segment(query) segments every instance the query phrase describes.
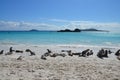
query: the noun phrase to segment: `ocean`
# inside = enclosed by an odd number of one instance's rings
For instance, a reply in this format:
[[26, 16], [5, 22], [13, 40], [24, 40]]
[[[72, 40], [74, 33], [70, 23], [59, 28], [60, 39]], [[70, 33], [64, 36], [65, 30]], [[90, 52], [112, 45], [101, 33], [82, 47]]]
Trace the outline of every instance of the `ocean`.
[[1, 31], [0, 34], [0, 44], [27, 44], [44, 45], [66, 45], [64, 44], [71, 45], [87, 45], [104, 46], [113, 46], [120, 47], [120, 33], [103, 32], [63, 32], [47, 31]]

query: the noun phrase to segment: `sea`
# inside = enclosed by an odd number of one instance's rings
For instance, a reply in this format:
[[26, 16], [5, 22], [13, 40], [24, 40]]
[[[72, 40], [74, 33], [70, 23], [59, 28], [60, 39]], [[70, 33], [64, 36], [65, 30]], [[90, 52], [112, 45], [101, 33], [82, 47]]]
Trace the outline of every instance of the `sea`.
[[28, 46], [28, 44], [32, 45], [30, 44], [39, 45], [85, 45], [102, 46], [113, 46], [120, 47], [120, 33], [104, 32], [98, 32], [94, 31], [90, 32], [91, 31], [77, 32], [64, 32], [48, 31], [0, 31], [0, 45], [5, 45], [9, 44], [13, 45], [18, 44], [27, 44]]

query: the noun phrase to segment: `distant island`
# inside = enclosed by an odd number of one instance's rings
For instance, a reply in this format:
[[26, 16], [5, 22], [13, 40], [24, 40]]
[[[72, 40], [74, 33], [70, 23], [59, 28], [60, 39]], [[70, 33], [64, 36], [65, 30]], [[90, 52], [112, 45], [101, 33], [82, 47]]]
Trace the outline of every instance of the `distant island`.
[[30, 29], [32, 30], [28, 30], [31, 31], [40, 31], [36, 29]]
[[110, 32], [106, 30], [99, 30], [92, 28], [88, 28], [90, 29], [81, 29], [81, 31], [94, 31], [105, 32]]
[[42, 30], [32, 29], [27, 31], [34, 32], [55, 32], [52, 30]]
[[73, 30], [68, 29], [56, 31], [59, 32], [81, 32], [81, 30], [77, 28]]
[[108, 32], [110, 31], [102, 30], [98, 30], [93, 28], [85, 29], [79, 29], [77, 28], [73, 30], [68, 29], [56, 31], [59, 32], [75, 32], [88, 31], [95, 31], [104, 32]]
[[[98, 30], [93, 28], [85, 29], [79, 29], [77, 28], [73, 30], [67, 29], [61, 30], [56, 31], [58, 32], [75, 32], [88, 31], [92, 31], [105, 32], [110, 32], [106, 30]], [[32, 30], [28, 30], [33, 32], [44, 31], [51, 31], [49, 32], [53, 31], [51, 32], [57, 32], [55, 31], [54, 31], [50, 30], [52, 31], [48, 30], [43, 30], [31, 29]]]

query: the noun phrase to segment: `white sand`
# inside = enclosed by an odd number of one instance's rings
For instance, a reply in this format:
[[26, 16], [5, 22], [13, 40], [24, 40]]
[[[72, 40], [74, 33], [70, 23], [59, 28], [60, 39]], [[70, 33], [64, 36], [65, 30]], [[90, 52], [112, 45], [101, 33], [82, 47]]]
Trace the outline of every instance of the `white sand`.
[[[5, 52], [8, 52], [10, 46], [12, 46], [14, 50], [15, 49], [26, 51], [24, 50], [29, 48], [37, 54], [34, 56], [29, 56], [30, 54], [26, 52], [22, 53], [14, 53], [11, 55], [4, 55], [5, 53], [1, 55], [0, 56], [0, 80], [120, 80], [120, 62], [113, 53], [109, 55], [109, 58], [101, 59], [99, 59], [96, 55], [99, 49], [100, 50], [102, 48], [108, 48], [112, 50], [114, 52], [115, 52], [119, 49], [116, 47], [102, 47], [92, 46], [74, 45], [24, 45], [20, 44], [22, 45], [0, 45], [0, 50], [5, 50]], [[41, 59], [41, 55], [45, 53], [47, 48], [53, 51], [54, 52], [59, 52], [59, 54], [61, 50], [72, 50], [72, 52], [80, 52], [86, 49], [88, 49], [86, 48], [92, 49], [94, 53], [94, 55], [87, 57], [80, 57], [76, 56], [70, 57], [72, 56], [60, 57], [61, 56], [57, 57], [53, 58], [54, 57], [47, 57], [47, 60], [43, 60]], [[16, 59], [20, 56], [23, 56], [23, 60], [18, 60]]]

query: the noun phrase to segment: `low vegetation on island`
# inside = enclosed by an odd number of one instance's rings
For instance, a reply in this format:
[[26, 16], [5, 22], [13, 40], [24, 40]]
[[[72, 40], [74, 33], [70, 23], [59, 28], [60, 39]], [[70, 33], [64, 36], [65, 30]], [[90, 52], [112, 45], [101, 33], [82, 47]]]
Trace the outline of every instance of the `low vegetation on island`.
[[[86, 29], [82, 29], [76, 28], [73, 30], [69, 29], [59, 30], [56, 32], [75, 32], [88, 31], [92, 31], [105, 32], [110, 32], [106, 30], [100, 30], [92, 28]], [[50, 31], [48, 30], [42, 30], [32, 29], [28, 31], [34, 31], [32, 32], [36, 31], [34, 32], [39, 31]]]
[[102, 30], [98, 30], [93, 28], [85, 29], [79, 29], [77, 28], [73, 30], [68, 29], [56, 31], [59, 32], [75, 32], [88, 31], [95, 31], [104, 32], [108, 32], [110, 31]]

